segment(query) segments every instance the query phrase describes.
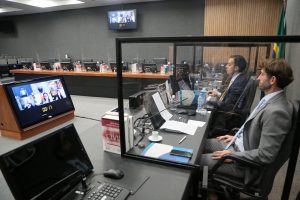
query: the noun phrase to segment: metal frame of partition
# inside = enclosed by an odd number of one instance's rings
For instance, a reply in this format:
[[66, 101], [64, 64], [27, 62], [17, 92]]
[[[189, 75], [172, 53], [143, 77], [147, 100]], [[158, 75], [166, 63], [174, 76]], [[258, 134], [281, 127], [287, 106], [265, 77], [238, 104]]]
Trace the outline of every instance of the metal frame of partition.
[[[271, 49], [271, 44], [257, 43], [231, 43], [229, 42], [225, 43], [210, 42], [212, 43], [205, 42], [185, 43], [181, 42], [177, 42], [173, 44], [173, 63], [176, 64], [177, 60], [177, 48], [181, 46], [189, 46], [193, 47], [193, 57], [192, 70], [194, 73], [194, 69], [196, 64], [196, 47], [242, 47], [248, 47], [249, 49], [248, 63], [250, 63], [251, 51], [252, 47], [256, 47], [254, 68], [254, 73], [256, 73], [258, 60], [259, 49], [260, 47], [264, 47], [267, 49], [265, 58], [268, 59], [270, 55]], [[200, 65], [203, 65], [203, 48], [202, 48], [201, 53], [201, 61]]]
[[[172, 43], [176, 44], [189, 43], [204, 43], [208, 44], [225, 43], [238, 43], [247, 46], [252, 43], [255, 47], [255, 43], [270, 43], [279, 42], [292, 43], [300, 43], [300, 36], [293, 35], [295, 36], [214, 36], [192, 37], [157, 37], [135, 38], [116, 38], [116, 56], [117, 66], [121, 66], [122, 56], [122, 44], [135, 43]], [[156, 163], [181, 167], [183, 168], [194, 169], [200, 167], [197, 165], [185, 164], [177, 163], [165, 160], [161, 160], [137, 155], [128, 154], [125, 149], [125, 141], [124, 116], [123, 93], [123, 85], [122, 68], [117, 68], [118, 94], [119, 120], [120, 133], [121, 147], [121, 156]]]

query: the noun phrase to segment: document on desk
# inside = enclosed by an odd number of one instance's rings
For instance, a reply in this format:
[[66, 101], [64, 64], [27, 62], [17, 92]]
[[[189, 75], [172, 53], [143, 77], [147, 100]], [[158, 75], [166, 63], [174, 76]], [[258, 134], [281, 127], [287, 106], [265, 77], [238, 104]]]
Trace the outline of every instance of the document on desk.
[[178, 147], [176, 147], [169, 145], [158, 143], [150, 143], [144, 150], [142, 153], [143, 156], [162, 159], [167, 160], [176, 161], [174, 162], [188, 163], [189, 159], [188, 157], [179, 156], [170, 154], [171, 150], [175, 149], [177, 150], [184, 151], [188, 152], [193, 153], [193, 149]]
[[167, 121], [159, 128], [162, 130], [173, 132], [184, 133], [190, 135], [194, 135], [198, 127], [198, 125], [175, 121], [169, 120], [171, 121]]
[[194, 125], [194, 126], [203, 127], [204, 126], [206, 122], [194, 120], [188, 120], [187, 124]]
[[165, 121], [169, 120], [172, 116], [172, 115], [166, 108], [158, 92], [156, 92], [156, 93], [152, 95], [154, 101], [157, 107], [159, 112], [160, 112], [160, 114]]

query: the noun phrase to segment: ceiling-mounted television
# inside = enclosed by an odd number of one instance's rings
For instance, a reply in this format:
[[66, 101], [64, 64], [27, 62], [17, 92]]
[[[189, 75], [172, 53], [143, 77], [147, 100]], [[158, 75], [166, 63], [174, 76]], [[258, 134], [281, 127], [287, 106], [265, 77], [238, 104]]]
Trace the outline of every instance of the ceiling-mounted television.
[[136, 10], [134, 9], [130, 10], [124, 10], [112, 11], [108, 11], [107, 16], [108, 14], [108, 21], [109, 29], [114, 30], [125, 30], [136, 29], [137, 27], [137, 25]]
[[24, 129], [30, 126], [46, 120], [57, 116], [66, 112], [74, 110], [74, 106], [72, 100], [68, 91], [66, 85], [62, 76], [52, 76], [50, 77], [45, 77], [29, 80], [19, 82], [15, 82], [9, 83], [4, 85], [7, 94], [13, 109], [16, 115], [19, 124], [22, 129]]

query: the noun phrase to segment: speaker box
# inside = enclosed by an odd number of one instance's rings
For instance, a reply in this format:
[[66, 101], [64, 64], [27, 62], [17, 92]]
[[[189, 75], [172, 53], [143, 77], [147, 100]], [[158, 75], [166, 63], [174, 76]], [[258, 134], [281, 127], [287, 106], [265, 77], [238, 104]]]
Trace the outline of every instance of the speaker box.
[[12, 34], [16, 33], [16, 26], [14, 22], [15, 21], [9, 20], [0, 20], [0, 33]]

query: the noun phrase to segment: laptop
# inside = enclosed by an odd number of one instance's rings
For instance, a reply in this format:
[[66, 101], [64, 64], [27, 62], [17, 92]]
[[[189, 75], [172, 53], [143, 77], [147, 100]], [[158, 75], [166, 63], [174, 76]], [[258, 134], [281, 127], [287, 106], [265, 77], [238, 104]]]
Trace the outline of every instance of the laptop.
[[[0, 167], [4, 177], [13, 195], [16, 200], [43, 199], [77, 199], [79, 195], [74, 193], [80, 182], [82, 182], [83, 177], [86, 177], [93, 172], [93, 166], [87, 154], [83, 145], [73, 124], [71, 124], [52, 133], [22, 146], [0, 156]], [[119, 187], [122, 193], [114, 199], [124, 199], [129, 195], [129, 191], [124, 188]], [[100, 184], [94, 186], [91, 190], [86, 192], [84, 197], [88, 198], [93, 193], [99, 190]], [[73, 196], [70, 198], [66, 198], [66, 196]], [[80, 199], [84, 196], [81, 194]]]

